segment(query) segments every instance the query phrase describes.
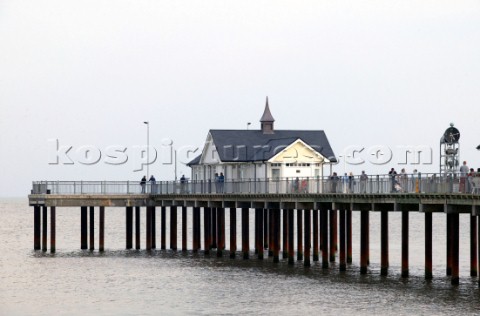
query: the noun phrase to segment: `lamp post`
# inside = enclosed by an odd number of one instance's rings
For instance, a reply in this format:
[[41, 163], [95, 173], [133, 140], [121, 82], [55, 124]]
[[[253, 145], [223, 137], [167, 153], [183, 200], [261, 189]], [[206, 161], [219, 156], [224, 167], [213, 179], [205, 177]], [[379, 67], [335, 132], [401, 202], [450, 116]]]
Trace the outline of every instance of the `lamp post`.
[[145, 123], [147, 126], [147, 182], [149, 178], [149, 123], [148, 121], [144, 121], [144, 125]]

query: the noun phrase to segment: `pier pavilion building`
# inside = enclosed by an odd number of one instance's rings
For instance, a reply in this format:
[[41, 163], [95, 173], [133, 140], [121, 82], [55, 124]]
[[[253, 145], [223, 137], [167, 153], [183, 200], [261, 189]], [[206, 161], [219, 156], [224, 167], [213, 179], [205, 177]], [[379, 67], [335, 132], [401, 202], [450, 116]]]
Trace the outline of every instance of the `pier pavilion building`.
[[264, 179], [303, 178], [322, 177], [324, 173], [324, 167], [329, 165], [331, 170], [331, 165], [337, 162], [324, 130], [274, 130], [274, 119], [270, 111], [267, 97], [264, 112], [260, 120], [261, 130], [221, 130], [213, 129], [209, 131], [201, 154], [187, 164], [192, 168], [191, 179], [196, 181], [201, 180], [214, 180], [216, 174], [224, 173], [225, 181], [232, 181], [250, 179], [260, 180]]

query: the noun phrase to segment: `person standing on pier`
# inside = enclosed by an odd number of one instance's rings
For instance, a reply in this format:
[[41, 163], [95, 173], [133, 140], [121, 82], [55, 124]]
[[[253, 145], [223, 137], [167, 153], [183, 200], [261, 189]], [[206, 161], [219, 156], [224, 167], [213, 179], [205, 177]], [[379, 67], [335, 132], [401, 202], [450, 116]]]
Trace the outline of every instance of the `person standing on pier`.
[[366, 189], [368, 178], [368, 177], [365, 172], [366, 171], [362, 171], [362, 174], [360, 176], [360, 193], [364, 194], [366, 193]]
[[215, 183], [215, 193], [218, 193], [219, 191], [219, 177], [218, 173], [215, 173], [214, 179]]
[[332, 176], [330, 177], [331, 185], [331, 193], [336, 193], [337, 191], [337, 184], [339, 180], [339, 178], [336, 172], [333, 172]]
[[395, 188], [396, 178], [397, 173], [394, 168], [391, 168], [390, 173], [389, 171], [389, 175], [391, 179], [391, 193], [395, 192]]
[[461, 166], [459, 170], [460, 172], [460, 192], [464, 192], [463, 193], [467, 192], [467, 185], [466, 180], [469, 169], [466, 161], [463, 161], [463, 165]]
[[220, 193], [223, 193], [224, 191], [224, 184], [225, 178], [222, 172], [221, 171], [219, 178], [218, 176], [219, 185], [219, 189]]
[[145, 193], [146, 181], [146, 176], [144, 175], [141, 180], [140, 183], [141, 188], [141, 192], [142, 194]]
[[186, 175], [182, 175], [182, 177], [180, 179], [181, 188], [181, 192], [182, 194], [185, 193], [186, 189], [185, 191], [186, 181], [187, 183], [185, 176]]
[[151, 188], [151, 193], [155, 194], [157, 193], [156, 186], [156, 180], [154, 176], [152, 175], [149, 180]]

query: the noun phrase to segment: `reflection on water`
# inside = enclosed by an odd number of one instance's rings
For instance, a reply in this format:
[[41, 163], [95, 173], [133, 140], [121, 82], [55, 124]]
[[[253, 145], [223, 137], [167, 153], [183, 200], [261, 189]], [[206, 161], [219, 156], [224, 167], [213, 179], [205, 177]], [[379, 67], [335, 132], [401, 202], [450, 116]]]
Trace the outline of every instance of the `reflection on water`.
[[[468, 234], [468, 218], [462, 219], [461, 285], [453, 288], [445, 275], [444, 240], [444, 227], [441, 216], [434, 216], [435, 233], [434, 258], [434, 280], [426, 281], [423, 276], [423, 217], [411, 215], [410, 276], [407, 280], [400, 277], [400, 238], [397, 214], [390, 216], [390, 268], [388, 277], [380, 277], [378, 220], [375, 214], [371, 216], [371, 264], [368, 275], [359, 275], [358, 257], [359, 241], [354, 230], [354, 262], [345, 273], [338, 272], [338, 263], [324, 271], [319, 263], [312, 262], [312, 267], [306, 269], [300, 261], [290, 266], [283, 260], [275, 265], [270, 258], [259, 262], [252, 251], [250, 260], [242, 260], [239, 252], [237, 259], [217, 258], [215, 252], [206, 257], [201, 251], [197, 253], [165, 250], [144, 251], [124, 250], [124, 212], [119, 209], [107, 209], [106, 252], [78, 250], [80, 241], [80, 212], [74, 209], [57, 209], [57, 253], [53, 254], [33, 251], [33, 213], [24, 200], [1, 200], [0, 215], [2, 219], [0, 245], [0, 314], [105, 314], [208, 314], [294, 314], [307, 313], [359, 315], [384, 314], [408, 315], [427, 314], [444, 315], [459, 314], [479, 314], [480, 300], [477, 279], [469, 277]], [[354, 228], [359, 221], [354, 213]]]

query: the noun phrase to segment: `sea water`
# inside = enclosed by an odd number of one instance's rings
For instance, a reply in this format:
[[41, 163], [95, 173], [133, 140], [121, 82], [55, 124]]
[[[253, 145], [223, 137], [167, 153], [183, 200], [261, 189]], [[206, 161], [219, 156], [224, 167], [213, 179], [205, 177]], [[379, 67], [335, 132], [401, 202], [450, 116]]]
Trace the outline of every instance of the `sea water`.
[[[433, 214], [433, 280], [424, 280], [424, 216], [420, 213], [410, 213], [410, 278], [401, 278], [401, 213], [389, 213], [390, 266], [388, 277], [380, 277], [380, 215], [372, 212], [370, 216], [370, 263], [368, 275], [359, 275], [359, 212], [353, 212], [353, 262], [345, 272], [339, 272], [338, 260], [327, 270], [322, 270], [320, 262], [312, 262], [312, 267], [306, 268], [300, 260], [290, 267], [282, 257], [279, 263], [273, 263], [271, 257], [259, 262], [252, 249], [249, 260], [243, 260], [240, 252], [233, 261], [227, 254], [218, 259], [214, 250], [210, 256], [205, 256], [203, 252], [160, 250], [145, 251], [145, 210], [142, 208], [142, 250], [125, 250], [125, 208], [106, 208], [105, 235], [105, 252], [98, 253], [98, 239], [95, 240], [96, 251], [80, 250], [80, 208], [57, 208], [56, 254], [33, 250], [33, 209], [26, 198], [0, 200], [0, 315], [9, 315], [218, 315], [244, 314], [261, 315], [295, 315], [310, 314], [333, 315], [472, 315], [480, 313], [480, 294], [477, 277], [470, 277], [469, 232], [469, 215], [460, 215], [460, 286], [452, 286], [446, 274], [445, 214]], [[189, 248], [191, 248], [192, 210], [188, 209]], [[253, 248], [253, 209], [250, 215], [250, 244]], [[226, 212], [226, 245], [229, 246], [229, 212]], [[241, 242], [240, 215], [237, 211], [237, 242]], [[160, 216], [157, 210], [157, 249], [160, 244], [159, 224]], [[95, 216], [95, 238], [98, 238], [98, 207]], [[181, 245], [181, 218], [179, 213], [178, 245]], [[167, 249], [169, 244], [169, 233], [167, 233]]]

